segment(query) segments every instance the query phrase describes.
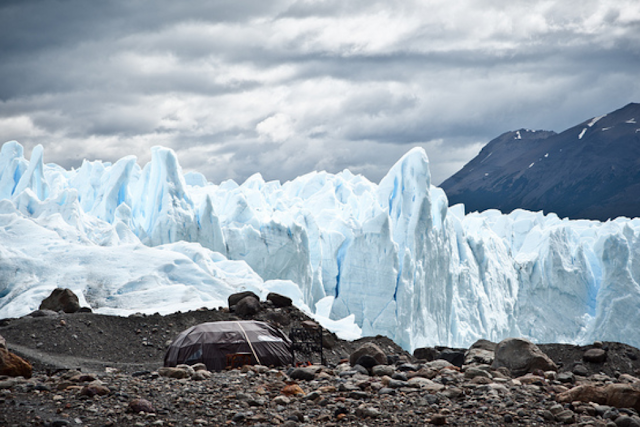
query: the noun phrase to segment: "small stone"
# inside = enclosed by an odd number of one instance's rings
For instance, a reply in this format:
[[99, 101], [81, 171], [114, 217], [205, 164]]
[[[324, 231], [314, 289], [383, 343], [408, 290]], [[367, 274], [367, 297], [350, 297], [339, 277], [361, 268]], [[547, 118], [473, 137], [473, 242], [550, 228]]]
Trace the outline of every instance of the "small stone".
[[566, 409], [562, 411], [555, 415], [558, 422], [561, 422], [565, 424], [571, 424], [575, 422], [575, 413], [568, 409]]
[[152, 403], [145, 399], [133, 399], [128, 405], [127, 411], [129, 412], [138, 413], [142, 412], [147, 413], [151, 413], [155, 412]]
[[158, 374], [165, 377], [173, 378], [177, 379], [190, 378], [191, 374], [186, 370], [176, 367], [163, 367], [158, 370]]
[[441, 414], [434, 414], [429, 421], [430, 424], [437, 425], [445, 425], [446, 423], [446, 419], [445, 415]]
[[91, 397], [98, 395], [103, 396], [110, 394], [110, 389], [104, 386], [97, 384], [88, 384], [83, 387], [80, 392], [81, 395], [85, 395]]
[[404, 381], [408, 381], [407, 375], [403, 372], [397, 372], [393, 374], [391, 378], [397, 380]]
[[558, 374], [556, 380], [562, 383], [574, 383], [575, 381], [575, 377], [573, 373], [571, 372], [563, 372]]
[[245, 413], [239, 412], [232, 417], [232, 421], [236, 423], [240, 423], [245, 421], [246, 417]]
[[375, 376], [381, 376], [379, 377], [386, 375], [390, 377], [394, 374], [395, 370], [393, 366], [387, 365], [375, 365], [371, 370], [372, 375]]
[[316, 369], [312, 368], [294, 368], [289, 375], [290, 379], [301, 380], [310, 381], [315, 379]]
[[483, 377], [491, 379], [492, 375], [488, 372], [486, 370], [480, 369], [473, 367], [469, 367], [465, 372], [464, 374], [465, 378], [472, 379], [478, 377]]
[[514, 423], [513, 422], [514, 420], [512, 415], [508, 413], [503, 416], [503, 421], [508, 424]]
[[416, 365], [409, 363], [404, 363], [400, 365], [397, 368], [398, 371], [406, 372], [411, 371], [418, 371], [418, 367]]
[[312, 392], [311, 392], [306, 395], [305, 395], [304, 399], [307, 400], [315, 401], [317, 399], [321, 397], [321, 393], [318, 391], [314, 391]]
[[349, 397], [352, 399], [359, 400], [363, 400], [368, 398], [369, 396], [369, 394], [365, 392], [361, 391], [352, 391], [349, 393]]
[[356, 410], [356, 416], [360, 417], [361, 418], [376, 418], [381, 415], [380, 414], [380, 410], [374, 407], [367, 406], [363, 404], [359, 406]]
[[390, 381], [389, 379], [388, 387], [391, 388], [398, 389], [396, 388], [406, 387], [408, 386], [407, 382], [399, 380], [391, 379]]
[[287, 396], [300, 395], [305, 395], [305, 393], [299, 385], [295, 384], [285, 386], [282, 390], [281, 393]]
[[281, 395], [274, 398], [273, 401], [276, 405], [281, 405], [285, 406], [289, 404], [291, 400], [286, 396], [282, 395]]
[[357, 365], [353, 366], [352, 370], [363, 375], [369, 375], [369, 371], [364, 367], [362, 365], [356, 364]]
[[580, 364], [576, 364], [578, 365], [575, 365], [572, 372], [576, 375], [582, 376], [584, 377], [588, 376], [589, 373], [587, 369], [584, 365]]

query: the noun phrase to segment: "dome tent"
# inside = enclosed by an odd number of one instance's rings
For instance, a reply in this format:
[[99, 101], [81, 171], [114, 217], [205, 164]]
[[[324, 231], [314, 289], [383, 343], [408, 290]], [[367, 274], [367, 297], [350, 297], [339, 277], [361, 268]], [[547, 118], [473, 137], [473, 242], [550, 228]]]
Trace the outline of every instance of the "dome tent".
[[255, 321], [221, 321], [198, 324], [180, 333], [169, 346], [164, 359], [164, 366], [175, 366], [179, 364], [189, 364], [204, 363], [209, 371], [221, 371], [227, 367], [227, 356], [240, 353], [249, 354], [253, 364], [281, 366], [292, 362], [291, 343], [288, 337], [281, 331], [263, 322]]

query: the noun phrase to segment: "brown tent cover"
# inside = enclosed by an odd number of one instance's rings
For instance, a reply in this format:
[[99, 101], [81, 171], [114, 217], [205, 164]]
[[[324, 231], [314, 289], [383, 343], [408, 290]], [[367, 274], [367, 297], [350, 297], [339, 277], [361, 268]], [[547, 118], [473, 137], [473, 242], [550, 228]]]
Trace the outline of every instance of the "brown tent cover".
[[281, 331], [263, 322], [255, 321], [220, 321], [199, 324], [180, 333], [170, 345], [165, 355], [164, 366], [175, 366], [179, 364], [189, 364], [204, 363], [209, 371], [222, 371], [227, 365], [227, 355], [242, 353], [247, 353], [251, 355], [251, 362], [255, 364], [281, 366], [292, 362], [291, 343], [288, 337]]

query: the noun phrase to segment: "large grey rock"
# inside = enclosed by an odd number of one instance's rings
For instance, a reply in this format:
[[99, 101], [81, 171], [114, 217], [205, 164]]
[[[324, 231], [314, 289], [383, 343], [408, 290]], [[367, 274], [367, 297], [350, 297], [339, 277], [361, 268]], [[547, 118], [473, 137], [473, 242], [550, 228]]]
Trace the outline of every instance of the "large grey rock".
[[477, 341], [466, 351], [465, 356], [464, 365], [474, 364], [489, 364], [493, 363], [494, 358], [495, 354], [496, 343], [483, 339]]
[[66, 313], [76, 313], [80, 308], [78, 297], [69, 289], [57, 288], [56, 287], [48, 297], [43, 300], [39, 307], [40, 310], [51, 310], [55, 312], [62, 311]]
[[587, 362], [596, 363], [603, 363], [606, 359], [606, 351], [601, 348], [593, 348], [587, 350], [583, 355], [583, 360]]
[[245, 292], [241, 292], [233, 294], [228, 297], [228, 305], [230, 308], [238, 304], [238, 302], [248, 296], [251, 296], [259, 301], [259, 297], [254, 293], [250, 291], [243, 291]]
[[557, 365], [533, 343], [525, 339], [517, 338], [507, 338], [496, 345], [494, 361], [491, 366], [492, 369], [497, 369], [505, 366], [514, 376], [522, 376], [535, 370], [548, 371], [558, 371]]
[[424, 360], [429, 361], [436, 359], [440, 352], [436, 349], [432, 347], [425, 347], [423, 348], [416, 348], [413, 353], [413, 354], [415, 358]]
[[270, 292], [267, 296], [266, 298], [267, 300], [272, 302], [274, 306], [280, 308], [284, 307], [288, 307], [292, 305], [292, 299], [288, 297], [281, 295], [277, 293]]
[[359, 358], [365, 355], [373, 357], [376, 360], [377, 364], [387, 364], [387, 359], [385, 354], [375, 343], [365, 343], [350, 355], [349, 361], [352, 366], [356, 365]]

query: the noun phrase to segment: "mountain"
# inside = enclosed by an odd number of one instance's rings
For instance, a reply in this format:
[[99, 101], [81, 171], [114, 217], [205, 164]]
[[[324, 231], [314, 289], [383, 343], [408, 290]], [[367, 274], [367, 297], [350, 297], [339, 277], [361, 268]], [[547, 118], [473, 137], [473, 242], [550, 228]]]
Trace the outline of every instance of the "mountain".
[[640, 104], [632, 103], [607, 115], [590, 119], [558, 134], [546, 131], [520, 130], [506, 133], [488, 143], [479, 154], [458, 172], [441, 184], [448, 196], [450, 204], [463, 203], [468, 213], [494, 208], [507, 213], [519, 208], [535, 211], [553, 212], [562, 217], [604, 220], [621, 216], [640, 217], [640, 118]]
[[608, 222], [560, 219], [557, 215], [518, 210], [506, 215], [494, 210], [465, 215], [461, 205], [450, 207], [444, 191], [432, 185], [428, 159], [424, 150], [416, 148], [403, 155], [378, 185], [346, 170], [337, 174], [314, 172], [285, 183], [264, 181], [258, 173], [241, 184], [229, 180], [215, 186], [195, 172], [183, 174], [174, 151], [155, 146], [149, 163], [141, 167], [131, 155], [112, 163], [84, 161], [80, 168], [68, 170], [44, 161], [44, 147], [37, 146], [27, 161], [20, 143], [6, 142], [0, 150], [0, 318], [20, 317], [36, 309], [55, 287], [69, 287], [79, 298], [81, 304], [100, 314], [167, 313], [224, 306], [230, 294], [248, 289], [263, 298], [271, 291], [291, 297], [295, 305], [343, 338], [386, 335], [407, 350], [432, 345], [467, 347], [480, 338], [496, 341], [516, 335], [538, 342], [588, 343], [598, 339], [640, 345], [640, 219], [619, 218]]

